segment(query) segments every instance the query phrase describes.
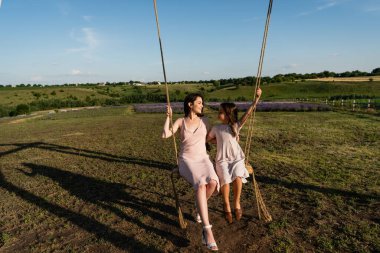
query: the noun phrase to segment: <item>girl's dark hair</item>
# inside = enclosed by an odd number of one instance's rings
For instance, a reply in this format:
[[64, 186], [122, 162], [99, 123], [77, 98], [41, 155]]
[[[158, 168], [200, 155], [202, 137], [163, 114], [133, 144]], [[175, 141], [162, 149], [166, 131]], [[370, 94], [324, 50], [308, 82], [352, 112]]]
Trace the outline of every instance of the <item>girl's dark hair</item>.
[[[189, 103], [194, 104], [194, 102], [199, 96], [202, 100], [202, 101], [204, 100], [202, 95], [198, 93], [190, 93], [185, 97], [184, 104], [184, 111], [185, 117], [189, 116], [189, 115], [191, 111], [191, 107], [190, 109]], [[203, 107], [202, 109], [202, 113], [197, 115], [200, 117], [204, 116], [203, 115]]]
[[235, 104], [234, 103], [224, 102], [225, 103], [221, 103], [220, 106], [225, 114], [228, 121], [228, 125], [230, 126], [231, 130], [233, 136], [236, 137], [238, 136], [238, 110]]

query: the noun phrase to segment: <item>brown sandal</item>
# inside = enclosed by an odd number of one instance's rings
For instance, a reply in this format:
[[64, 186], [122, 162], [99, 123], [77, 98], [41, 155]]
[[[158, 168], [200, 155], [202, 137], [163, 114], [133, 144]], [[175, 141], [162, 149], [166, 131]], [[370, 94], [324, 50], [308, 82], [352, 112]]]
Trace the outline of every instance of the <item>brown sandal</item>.
[[235, 209], [235, 216], [237, 221], [239, 221], [242, 217], [242, 209]]
[[231, 224], [233, 222], [232, 217], [232, 213], [230, 212], [224, 211], [225, 218], [228, 223]]
[[224, 208], [223, 206], [225, 220], [230, 224], [233, 222], [232, 217], [232, 212], [230, 211], [226, 211], [227, 207], [228, 206], [224, 204]]

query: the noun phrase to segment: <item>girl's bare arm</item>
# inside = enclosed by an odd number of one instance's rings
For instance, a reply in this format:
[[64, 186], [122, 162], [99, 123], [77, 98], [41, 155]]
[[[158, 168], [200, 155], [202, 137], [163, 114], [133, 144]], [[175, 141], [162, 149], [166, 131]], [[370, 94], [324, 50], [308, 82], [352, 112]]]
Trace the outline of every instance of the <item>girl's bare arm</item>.
[[212, 128], [208, 133], [206, 137], [206, 142], [210, 142], [214, 144], [216, 144], [216, 137], [214, 132]]
[[247, 120], [249, 116], [253, 111], [257, 104], [261, 96], [262, 92], [263, 91], [259, 88], [258, 87], [256, 94], [256, 98], [254, 102], [253, 102], [249, 108], [241, 118], [240, 121], [240, 127], [242, 127], [245, 123]]

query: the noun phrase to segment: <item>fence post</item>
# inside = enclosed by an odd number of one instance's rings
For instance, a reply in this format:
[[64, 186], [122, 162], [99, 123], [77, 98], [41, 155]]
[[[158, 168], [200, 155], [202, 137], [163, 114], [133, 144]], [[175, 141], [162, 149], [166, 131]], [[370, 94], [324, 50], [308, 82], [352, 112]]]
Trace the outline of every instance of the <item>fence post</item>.
[[367, 105], [368, 109], [370, 109], [371, 99], [368, 99], [368, 107]]
[[352, 106], [352, 110], [355, 111], [355, 104], [356, 102], [354, 98]]

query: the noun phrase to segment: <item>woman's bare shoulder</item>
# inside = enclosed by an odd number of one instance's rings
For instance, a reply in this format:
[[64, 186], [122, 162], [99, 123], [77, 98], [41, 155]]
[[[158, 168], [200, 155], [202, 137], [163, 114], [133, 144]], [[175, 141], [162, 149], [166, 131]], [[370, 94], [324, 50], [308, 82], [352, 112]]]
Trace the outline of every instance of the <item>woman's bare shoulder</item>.
[[205, 122], [205, 123], [209, 123], [210, 121], [208, 117], [207, 116], [203, 116], [202, 118], [201, 116], [201, 120]]
[[181, 127], [184, 119], [184, 117], [180, 117], [182, 118], [178, 118], [175, 122], [174, 124], [176, 124], [180, 127]]

